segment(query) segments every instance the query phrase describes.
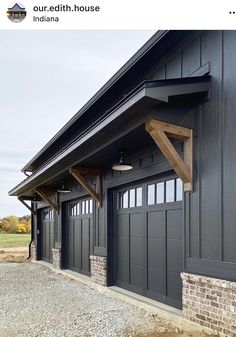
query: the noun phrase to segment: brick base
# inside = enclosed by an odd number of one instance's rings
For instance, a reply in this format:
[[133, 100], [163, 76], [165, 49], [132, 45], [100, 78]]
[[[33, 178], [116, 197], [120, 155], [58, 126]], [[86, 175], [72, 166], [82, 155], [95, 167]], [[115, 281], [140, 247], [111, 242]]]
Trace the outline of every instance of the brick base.
[[204, 327], [210, 328], [221, 335], [224, 335], [232, 337], [236, 337], [236, 282], [227, 281], [201, 276], [186, 273], [182, 273], [181, 275], [183, 283], [183, 317], [188, 320], [192, 321]]
[[59, 268], [57, 269], [61, 269], [61, 248], [54, 248], [52, 249], [53, 259], [53, 263], [54, 267]]
[[105, 257], [91, 255], [90, 257], [91, 265], [91, 277], [93, 281], [101, 285], [106, 286], [107, 286], [107, 258]]
[[36, 261], [37, 259], [37, 247], [33, 241], [31, 244], [30, 251], [31, 255], [31, 259], [32, 261]]

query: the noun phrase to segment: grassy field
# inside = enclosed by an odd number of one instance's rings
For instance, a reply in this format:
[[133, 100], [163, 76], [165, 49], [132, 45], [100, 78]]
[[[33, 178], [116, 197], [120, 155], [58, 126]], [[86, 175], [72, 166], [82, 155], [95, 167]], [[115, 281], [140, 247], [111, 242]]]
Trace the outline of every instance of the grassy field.
[[15, 247], [21, 247], [28, 246], [29, 242], [30, 244], [31, 235], [29, 234], [0, 234], [0, 248]]

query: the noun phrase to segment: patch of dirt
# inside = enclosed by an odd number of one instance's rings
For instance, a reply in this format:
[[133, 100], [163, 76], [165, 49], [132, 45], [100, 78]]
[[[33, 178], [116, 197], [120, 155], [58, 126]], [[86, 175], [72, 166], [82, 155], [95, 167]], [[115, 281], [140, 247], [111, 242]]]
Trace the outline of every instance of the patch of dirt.
[[169, 331], [167, 332], [163, 332], [153, 333], [146, 335], [137, 335], [137, 337], [217, 337], [214, 335], [207, 335], [203, 333], [197, 332], [188, 332], [190, 333], [184, 332], [180, 333], [180, 332]]
[[11, 262], [24, 263], [30, 261], [27, 259], [28, 255], [28, 247], [12, 247], [10, 248], [0, 248], [0, 262]]

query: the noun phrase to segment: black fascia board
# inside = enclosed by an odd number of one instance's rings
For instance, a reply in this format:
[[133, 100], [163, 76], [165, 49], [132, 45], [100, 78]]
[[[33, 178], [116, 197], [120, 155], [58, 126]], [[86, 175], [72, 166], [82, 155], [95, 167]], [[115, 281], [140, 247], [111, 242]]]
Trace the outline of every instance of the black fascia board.
[[185, 96], [202, 93], [208, 93], [209, 87], [210, 76], [204, 76], [200, 77], [195, 77], [175, 79], [155, 81], [146, 81], [142, 83], [123, 100], [119, 104], [119, 105], [112, 108], [106, 116], [99, 120], [92, 126], [74, 142], [67, 147], [48, 162], [37, 171], [23, 181], [9, 192], [9, 195], [18, 195], [18, 191], [23, 187], [30, 184], [36, 178], [43, 174], [49, 169], [69, 155], [83, 144], [94, 136], [100, 131], [105, 128], [116, 119], [126, 112], [129, 109], [140, 101], [145, 98], [154, 99], [158, 103], [167, 103], [170, 97]]
[[153, 46], [160, 42], [170, 31], [166, 30], [158, 31], [135, 53], [133, 57], [127, 61], [123, 67], [118, 70], [104, 86], [102, 86], [100, 90], [80, 109], [56, 134], [49, 142], [48, 141], [44, 147], [23, 167], [21, 171], [23, 172], [27, 171], [31, 172], [33, 163], [48, 149], [49, 149], [52, 144], [63, 135], [64, 132], [78, 120], [80, 116], [81, 116], [94, 104], [120, 79], [147, 53], [153, 48]]

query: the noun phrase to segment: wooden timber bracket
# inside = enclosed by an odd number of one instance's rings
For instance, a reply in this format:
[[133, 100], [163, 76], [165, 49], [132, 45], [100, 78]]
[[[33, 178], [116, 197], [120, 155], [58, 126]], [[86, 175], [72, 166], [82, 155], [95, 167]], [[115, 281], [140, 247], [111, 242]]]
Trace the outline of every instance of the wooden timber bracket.
[[43, 200], [44, 201], [57, 212], [58, 212], [59, 208], [58, 203], [58, 198], [57, 189], [53, 187], [43, 186], [36, 188], [35, 191]]
[[[192, 172], [193, 150], [193, 133], [192, 129], [160, 121], [153, 119], [149, 119], [151, 120], [146, 121], [145, 126], [146, 131], [148, 132], [155, 142], [171, 166], [184, 183], [184, 192], [192, 192]], [[180, 156], [170, 141], [168, 137], [179, 139], [184, 141], [184, 161]]]
[[[101, 173], [99, 169], [94, 169], [75, 166], [70, 168], [69, 167], [69, 172], [84, 189], [97, 201], [99, 207], [100, 206], [101, 206], [102, 201], [101, 192]], [[87, 181], [84, 177], [85, 176], [96, 176], [96, 192], [94, 189]]]
[[24, 199], [26, 198], [23, 197], [18, 197], [18, 199], [30, 212], [36, 216], [36, 212], [35, 211], [32, 207], [33, 206], [30, 206], [26, 203]]

